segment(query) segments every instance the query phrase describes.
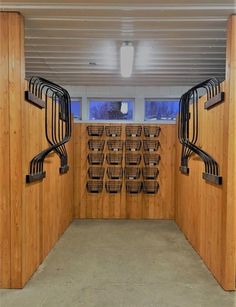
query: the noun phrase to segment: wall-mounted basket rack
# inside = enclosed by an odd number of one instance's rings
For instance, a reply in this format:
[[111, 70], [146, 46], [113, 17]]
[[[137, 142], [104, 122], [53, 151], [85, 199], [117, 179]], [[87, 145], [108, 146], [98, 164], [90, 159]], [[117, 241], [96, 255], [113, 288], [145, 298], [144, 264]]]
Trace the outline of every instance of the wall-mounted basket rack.
[[88, 157], [88, 160], [89, 164], [94, 165], [102, 165], [104, 161], [104, 154], [102, 153], [89, 153], [87, 159]]
[[148, 151], [150, 152], [157, 151], [159, 149], [160, 145], [160, 144], [159, 140], [143, 140], [143, 145], [144, 151]]
[[146, 154], [148, 153], [144, 154], [143, 153], [144, 163], [147, 166], [154, 166], [159, 164], [161, 158], [159, 154]]
[[94, 151], [103, 151], [104, 149], [105, 141], [103, 140], [94, 140], [92, 139], [88, 141], [88, 144], [89, 150]]
[[106, 190], [109, 194], [110, 193], [120, 193], [122, 188], [122, 181], [118, 181], [110, 180], [108, 182], [107, 180], [105, 184]]
[[103, 135], [104, 130], [104, 126], [100, 126], [90, 125], [91, 126], [87, 126], [87, 131], [89, 136], [94, 136], [99, 137]]
[[111, 137], [120, 137], [121, 135], [122, 127], [120, 126], [105, 126], [106, 136]]
[[147, 180], [149, 181], [144, 180], [146, 181], [143, 181], [143, 192], [146, 194], [156, 194], [158, 192], [159, 188], [159, 183], [157, 181], [153, 181]]
[[130, 126], [126, 126], [126, 137], [141, 137], [142, 130], [142, 126], [136, 125], [128, 125]]
[[157, 178], [159, 174], [159, 172], [158, 168], [152, 167], [144, 167], [142, 170], [142, 174], [144, 179], [147, 180], [151, 180], [149, 179], [153, 180]]
[[129, 180], [134, 180], [139, 179], [141, 175], [141, 171], [139, 167], [125, 167], [125, 178]]
[[140, 151], [142, 144], [141, 140], [126, 140], [125, 143], [125, 147], [126, 151], [130, 151], [134, 152], [136, 151]]
[[131, 194], [136, 194], [141, 192], [142, 188], [142, 182], [140, 181], [127, 181], [126, 184], [126, 191]]
[[99, 180], [100, 181], [88, 181], [86, 185], [87, 191], [90, 193], [101, 193], [103, 189], [103, 181]]
[[159, 137], [161, 129], [160, 127], [156, 126], [145, 126], [143, 127], [144, 131], [144, 136], [147, 137], [151, 138], [154, 137]]
[[128, 165], [139, 165], [141, 162], [141, 154], [135, 153], [126, 153], [125, 158], [125, 164]]
[[120, 165], [122, 164], [123, 156], [122, 154], [118, 153], [108, 153], [106, 156], [107, 163], [111, 165]]
[[107, 170], [107, 175], [109, 179], [122, 179], [123, 177], [123, 168], [121, 167], [108, 167]]
[[88, 172], [89, 178], [92, 179], [102, 180], [104, 177], [105, 169], [102, 167], [89, 167]]
[[123, 141], [121, 140], [108, 140], [107, 142], [108, 150], [113, 151], [122, 151], [123, 149]]

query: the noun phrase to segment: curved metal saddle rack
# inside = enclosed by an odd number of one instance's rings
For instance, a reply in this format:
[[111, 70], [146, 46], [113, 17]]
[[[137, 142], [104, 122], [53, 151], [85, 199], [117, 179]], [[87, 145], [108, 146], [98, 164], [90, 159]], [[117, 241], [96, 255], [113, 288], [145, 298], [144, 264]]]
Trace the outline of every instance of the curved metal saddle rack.
[[[203, 174], [203, 179], [212, 183], [218, 184], [222, 184], [222, 177], [219, 176], [219, 166], [215, 159], [206, 152], [200, 148], [196, 145], [198, 138], [199, 125], [198, 120], [198, 110], [199, 92], [205, 89], [207, 96], [207, 101], [205, 104], [205, 108], [213, 107], [216, 104], [223, 101], [224, 97], [224, 93], [220, 93], [220, 83], [217, 79], [213, 78], [205, 81], [193, 87], [181, 97], [179, 104], [178, 138], [182, 146], [181, 162], [180, 171], [185, 174], [189, 173], [188, 163], [189, 159], [193, 153], [197, 154], [201, 159], [204, 163], [205, 167], [205, 171]], [[192, 124], [190, 124], [190, 106], [192, 103], [192, 111], [191, 115], [192, 119]]]
[[26, 182], [29, 183], [43, 179], [46, 174], [44, 171], [43, 166], [45, 158], [53, 151], [60, 157], [60, 174], [66, 173], [69, 169], [67, 151], [65, 145], [70, 139], [71, 135], [71, 102], [69, 94], [64, 88], [52, 82], [40, 77], [32, 77], [29, 82], [28, 89], [25, 94], [25, 97], [28, 101], [41, 108], [45, 108], [45, 132], [46, 138], [50, 146], [39, 153], [31, 160], [29, 173], [26, 177]]

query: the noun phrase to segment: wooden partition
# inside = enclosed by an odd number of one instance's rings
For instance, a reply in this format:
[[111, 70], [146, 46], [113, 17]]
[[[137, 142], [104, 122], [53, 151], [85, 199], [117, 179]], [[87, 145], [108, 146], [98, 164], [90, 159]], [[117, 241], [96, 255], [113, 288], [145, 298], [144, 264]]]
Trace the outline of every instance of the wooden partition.
[[236, 258], [236, 159], [236, 93], [235, 89], [236, 85], [236, 15], [229, 20], [228, 31], [227, 62], [227, 75], [224, 89], [225, 91], [225, 101], [209, 110], [204, 110], [204, 104], [206, 97], [201, 98], [199, 105], [200, 112], [199, 117], [199, 140], [197, 145], [214, 157], [219, 164], [220, 168], [220, 175], [223, 176], [223, 186], [218, 186], [205, 182], [202, 178], [202, 173], [204, 170], [204, 163], [195, 155], [192, 156], [189, 163], [190, 172], [187, 176], [182, 174], [177, 170], [180, 164], [181, 150], [180, 144], [177, 149], [176, 198], [176, 221], [192, 245], [200, 255], [212, 273], [225, 290], [235, 290]]
[[[91, 137], [88, 136], [87, 128], [90, 124], [83, 123], [83, 124], [76, 123], [74, 126], [74, 191], [75, 213], [75, 218], [105, 218], [154, 219], [174, 219], [174, 191], [175, 157], [176, 129], [176, 125], [160, 125], [161, 131], [159, 137], [157, 138], [160, 142], [160, 147], [157, 153], [161, 158], [158, 166], [159, 172], [158, 181], [160, 185], [158, 193], [154, 195], [141, 193], [135, 194], [130, 194], [126, 192], [126, 181], [123, 177], [122, 184], [122, 192], [115, 194], [107, 193], [104, 186], [102, 193], [95, 194], [89, 193], [86, 189], [86, 183], [88, 180], [88, 173], [89, 164], [87, 158], [89, 153], [88, 142]], [[105, 136], [105, 131], [103, 135], [100, 139], [107, 141], [103, 151], [105, 155], [108, 153], [107, 142], [110, 138]], [[122, 124], [122, 133], [119, 139], [124, 142], [126, 138], [125, 133], [125, 127], [129, 124]], [[125, 164], [125, 149], [123, 149], [123, 156], [122, 167], [124, 170]], [[108, 165], [106, 159], [102, 165], [107, 170]], [[145, 139], [142, 132], [142, 137], [134, 138], [142, 141]], [[141, 169], [144, 165], [142, 160], [139, 166]], [[106, 173], [104, 181], [108, 180]], [[110, 124], [99, 124], [105, 126]], [[141, 153], [144, 153], [142, 148]]]
[[60, 160], [55, 154], [51, 154], [45, 161], [46, 178], [41, 182], [26, 184], [25, 177], [29, 171], [29, 163], [33, 156], [48, 147], [45, 137], [44, 128], [44, 111], [32, 105], [24, 100], [24, 75], [25, 71], [24, 64], [24, 44], [23, 17], [17, 13], [0, 12], [0, 59], [1, 63], [0, 92], [0, 123], [1, 127], [0, 134], [0, 241], [0, 288], [21, 288], [34, 272], [72, 220], [73, 216], [73, 144], [72, 140], [67, 146], [69, 158], [70, 171], [64, 175], [59, 175]]

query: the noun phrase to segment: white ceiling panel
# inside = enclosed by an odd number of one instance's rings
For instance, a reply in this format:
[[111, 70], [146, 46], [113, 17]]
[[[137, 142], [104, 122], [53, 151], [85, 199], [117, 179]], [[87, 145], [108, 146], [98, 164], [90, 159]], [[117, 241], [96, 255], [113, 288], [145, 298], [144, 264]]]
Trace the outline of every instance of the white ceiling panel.
[[[1, 1], [0, 10], [20, 11], [25, 16], [25, 40], [26, 76], [38, 75], [66, 85], [169, 85], [192, 85], [214, 75], [224, 80], [227, 20], [230, 15], [236, 12], [235, 0], [201, 0], [197, 1], [185, 0], [102, 0], [85, 1], [73, 0], [67, 2], [63, 0], [48, 1], [42, 0], [23, 0], [13, 1]], [[123, 79], [120, 74], [119, 61], [119, 50], [123, 41], [131, 41], [135, 48], [134, 72], [131, 78]]]

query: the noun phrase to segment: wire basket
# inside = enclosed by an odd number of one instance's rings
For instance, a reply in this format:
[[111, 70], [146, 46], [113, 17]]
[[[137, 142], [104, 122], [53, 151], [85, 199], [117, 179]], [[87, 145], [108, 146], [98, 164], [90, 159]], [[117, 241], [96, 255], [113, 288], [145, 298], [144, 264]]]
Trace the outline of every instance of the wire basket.
[[107, 142], [108, 150], [113, 151], [122, 151], [123, 149], [123, 141], [121, 140], [108, 140]]
[[122, 181], [116, 181], [112, 180], [110, 181], [106, 181], [105, 185], [106, 189], [107, 192], [110, 193], [120, 193], [122, 188]]
[[104, 161], [104, 154], [102, 153], [89, 153], [87, 159], [88, 157], [88, 160], [89, 164], [94, 165], [102, 165]]
[[141, 174], [141, 171], [139, 167], [125, 167], [125, 178], [129, 180], [139, 179]]
[[144, 160], [144, 164], [147, 166], [154, 166], [159, 164], [160, 160], [160, 155], [158, 154], [144, 154], [143, 156]]
[[143, 147], [145, 151], [147, 151], [151, 152], [156, 151], [159, 149], [160, 145], [160, 144], [159, 140], [144, 140], [143, 143]]
[[92, 126], [87, 126], [87, 131], [89, 136], [102, 136], [104, 131], [104, 126], [100, 126], [90, 125]]
[[139, 151], [141, 148], [142, 143], [141, 140], [126, 140], [125, 143], [125, 147], [126, 151], [130, 151], [134, 152], [135, 151]]
[[122, 164], [123, 156], [122, 154], [116, 153], [108, 153], [106, 156], [107, 163], [111, 165], [120, 165]]
[[145, 126], [143, 127], [144, 131], [144, 136], [147, 137], [159, 137], [159, 136], [161, 129], [160, 127], [156, 126]]
[[121, 135], [122, 127], [120, 126], [105, 126], [106, 136], [111, 137], [120, 137]]
[[141, 192], [142, 188], [142, 182], [140, 181], [127, 181], [126, 184], [126, 191], [131, 194], [136, 194]]
[[123, 171], [122, 167], [108, 167], [107, 170], [107, 175], [109, 179], [122, 179], [123, 177]]
[[103, 181], [88, 181], [86, 185], [87, 191], [90, 193], [101, 193], [103, 189]]
[[156, 194], [158, 192], [159, 188], [159, 183], [156, 181], [144, 181], [143, 184], [143, 192], [146, 194]]
[[105, 143], [105, 141], [103, 140], [89, 140], [88, 142], [89, 150], [96, 151], [103, 151]]
[[125, 161], [126, 165], [139, 165], [141, 161], [141, 156], [142, 155], [138, 154], [127, 153], [125, 156]]
[[144, 167], [142, 170], [142, 174], [144, 179], [146, 180], [155, 179], [158, 177], [159, 173], [159, 172], [158, 168], [150, 167]]
[[102, 167], [89, 167], [88, 172], [89, 178], [92, 179], [100, 179], [100, 180], [104, 178], [105, 169]]
[[140, 137], [142, 132], [142, 126], [132, 125], [128, 125], [130, 126], [126, 126], [126, 137]]

